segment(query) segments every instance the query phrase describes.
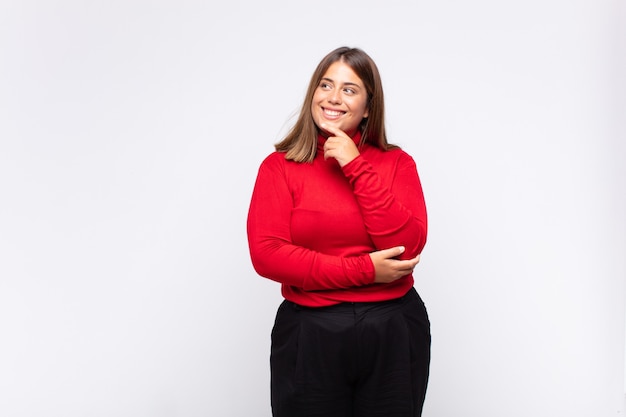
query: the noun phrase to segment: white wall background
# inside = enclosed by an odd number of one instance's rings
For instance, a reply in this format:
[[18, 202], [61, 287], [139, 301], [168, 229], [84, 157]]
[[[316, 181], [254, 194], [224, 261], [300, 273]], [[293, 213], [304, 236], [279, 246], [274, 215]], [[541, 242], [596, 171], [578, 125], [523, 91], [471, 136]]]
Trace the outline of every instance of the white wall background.
[[54, 1], [4, 0], [0, 7], [0, 416], [147, 416], [269, 416], [269, 333], [280, 297], [278, 284], [257, 277], [249, 263], [245, 232], [247, 207], [258, 164], [270, 151], [298, 109], [312, 70], [323, 55], [340, 45], [360, 46], [378, 62], [386, 87], [390, 138], [415, 156], [424, 185], [430, 216], [430, 235], [416, 285], [429, 307], [434, 338], [431, 383], [424, 416], [471, 416], [490, 417], [615, 416], [624, 414], [626, 284], [625, 53], [626, 6], [619, 0], [433, 1], [347, 1], [336, 3], [270, 1]]

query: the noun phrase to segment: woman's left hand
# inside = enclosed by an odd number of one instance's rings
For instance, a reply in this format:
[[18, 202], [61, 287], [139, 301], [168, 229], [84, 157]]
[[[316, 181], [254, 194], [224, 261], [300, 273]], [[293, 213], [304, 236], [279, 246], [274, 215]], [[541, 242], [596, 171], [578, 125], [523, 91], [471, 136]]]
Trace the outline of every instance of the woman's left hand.
[[353, 160], [360, 154], [354, 141], [346, 133], [339, 129], [323, 123], [320, 127], [331, 134], [325, 142], [323, 150], [324, 150], [324, 159], [335, 158], [341, 167], [344, 166]]

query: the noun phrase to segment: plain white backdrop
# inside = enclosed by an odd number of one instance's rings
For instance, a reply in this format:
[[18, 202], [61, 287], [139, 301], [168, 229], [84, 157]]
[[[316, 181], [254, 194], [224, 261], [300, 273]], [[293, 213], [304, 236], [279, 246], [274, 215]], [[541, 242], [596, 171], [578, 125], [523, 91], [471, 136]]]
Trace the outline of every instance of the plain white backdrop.
[[472, 416], [483, 417], [624, 416], [626, 297], [626, 254], [625, 3], [617, 0], [443, 1], [346, 1], [335, 3], [271, 1], [59, 1], [4, 0], [0, 7], [0, 415], [15, 417], [127, 416], [132, 417], [269, 416], [269, 335], [280, 297], [278, 284], [256, 276], [249, 261], [245, 231], [247, 208], [258, 165], [292, 123], [315, 65], [329, 50], [345, 45], [363, 48], [378, 63], [386, 90], [389, 138], [414, 156], [423, 182], [430, 218], [429, 239], [415, 283], [430, 310], [433, 338], [432, 377], [424, 413], [426, 417]]

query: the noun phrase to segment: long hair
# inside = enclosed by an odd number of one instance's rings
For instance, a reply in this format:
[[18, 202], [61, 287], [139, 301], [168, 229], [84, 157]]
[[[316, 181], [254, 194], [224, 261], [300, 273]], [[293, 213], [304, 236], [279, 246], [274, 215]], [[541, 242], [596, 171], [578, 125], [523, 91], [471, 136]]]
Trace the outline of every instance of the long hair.
[[298, 119], [294, 125], [284, 138], [274, 146], [277, 151], [286, 153], [285, 158], [298, 162], [312, 162], [315, 157], [317, 148], [317, 139], [319, 130], [314, 121], [311, 113], [313, 96], [322, 78], [330, 66], [337, 61], [341, 61], [348, 65], [363, 82], [367, 93], [367, 99], [368, 117], [363, 119], [360, 124], [361, 136], [360, 145], [367, 143], [383, 150], [396, 148], [395, 144], [391, 146], [387, 141], [384, 119], [384, 97], [381, 78], [376, 64], [365, 52], [357, 48], [341, 47], [332, 51], [320, 61], [311, 78]]

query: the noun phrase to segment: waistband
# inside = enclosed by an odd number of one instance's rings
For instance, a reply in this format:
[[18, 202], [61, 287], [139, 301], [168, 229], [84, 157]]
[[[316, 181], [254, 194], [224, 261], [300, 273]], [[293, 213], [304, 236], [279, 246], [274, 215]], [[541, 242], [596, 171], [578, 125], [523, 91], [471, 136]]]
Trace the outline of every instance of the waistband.
[[304, 306], [291, 301], [285, 300], [286, 303], [298, 310], [330, 311], [338, 311], [359, 308], [378, 307], [397, 304], [401, 304], [408, 300], [416, 298], [420, 298], [415, 288], [413, 286], [404, 296], [397, 298], [388, 300], [364, 302], [342, 302], [328, 306], [316, 307]]

